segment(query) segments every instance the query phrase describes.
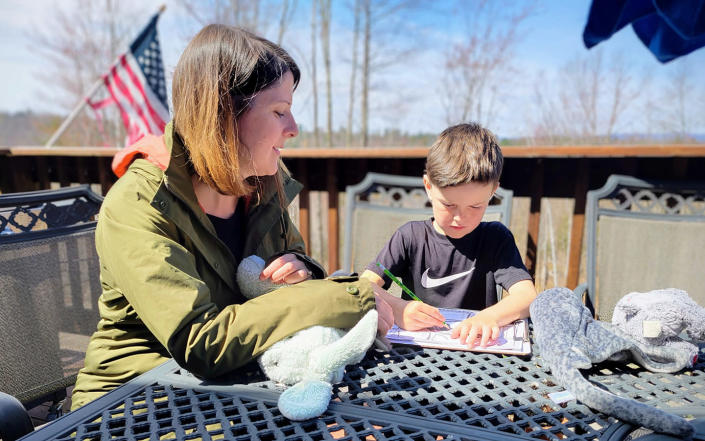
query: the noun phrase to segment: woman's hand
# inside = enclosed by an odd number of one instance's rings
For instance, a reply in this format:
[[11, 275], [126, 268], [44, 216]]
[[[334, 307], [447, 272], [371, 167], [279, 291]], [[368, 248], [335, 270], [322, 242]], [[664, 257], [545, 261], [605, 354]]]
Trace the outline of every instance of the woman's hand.
[[260, 281], [271, 277], [272, 283], [280, 283], [295, 284], [310, 279], [312, 275], [311, 271], [307, 268], [304, 262], [299, 259], [293, 254], [284, 254], [273, 261], [264, 269], [260, 275]]
[[384, 289], [373, 283], [371, 285], [375, 294], [376, 307], [378, 314], [378, 336], [384, 339], [388, 331], [394, 324], [394, 317], [392, 307], [385, 299], [389, 295]]
[[452, 330], [451, 334], [451, 338], [459, 338], [461, 344], [466, 344], [471, 350], [476, 344], [479, 338], [479, 347], [486, 347], [489, 341], [493, 341], [498, 339], [500, 335], [500, 329], [498, 320], [494, 315], [486, 310], [483, 310], [455, 326]]

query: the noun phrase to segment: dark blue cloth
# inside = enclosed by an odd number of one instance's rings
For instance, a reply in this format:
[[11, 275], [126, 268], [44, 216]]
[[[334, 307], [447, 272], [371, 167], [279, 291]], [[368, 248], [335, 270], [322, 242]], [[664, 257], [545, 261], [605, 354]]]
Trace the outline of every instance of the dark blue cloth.
[[[516, 283], [523, 280], [531, 280], [531, 276], [523, 263], [511, 232], [499, 222], [482, 222], [473, 231], [456, 240], [436, 231], [432, 219], [423, 221], [411, 221], [400, 227], [366, 269], [376, 273], [384, 280], [384, 288], [388, 289], [392, 282], [375, 262], [379, 262], [406, 285], [424, 302], [436, 307], [481, 310], [497, 302], [496, 283], [508, 290]], [[404, 293], [403, 298], [413, 300]]]
[[237, 267], [242, 259], [245, 233], [245, 198], [239, 198], [236, 209], [232, 216], [228, 218], [222, 218], [208, 214], [208, 217], [212, 223], [216, 231], [218, 238], [226, 245], [233, 255], [235, 259], [234, 266]]
[[588, 49], [608, 38], [630, 23], [639, 38], [649, 49], [659, 61], [664, 63], [691, 52], [705, 45], [705, 0], [592, 0], [589, 16], [583, 34], [584, 43]]

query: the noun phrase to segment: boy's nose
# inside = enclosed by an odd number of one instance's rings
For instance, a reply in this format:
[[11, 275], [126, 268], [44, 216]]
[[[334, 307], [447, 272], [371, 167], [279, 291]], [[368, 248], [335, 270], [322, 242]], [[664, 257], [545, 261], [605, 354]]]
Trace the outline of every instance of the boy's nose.
[[460, 224], [464, 224], [465, 220], [469, 218], [470, 217], [470, 213], [466, 211], [462, 210], [458, 210], [454, 215], [454, 220]]

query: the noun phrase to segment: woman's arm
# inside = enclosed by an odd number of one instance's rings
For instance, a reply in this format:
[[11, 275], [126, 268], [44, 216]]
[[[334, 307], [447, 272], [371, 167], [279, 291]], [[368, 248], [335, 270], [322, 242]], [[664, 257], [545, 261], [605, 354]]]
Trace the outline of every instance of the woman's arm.
[[120, 292], [130, 305], [125, 305], [138, 327], [141, 322], [181, 365], [198, 375], [208, 377], [220, 375], [250, 361], [276, 342], [302, 329], [315, 325], [350, 328], [369, 310], [375, 307], [375, 296], [369, 282], [351, 278], [338, 281], [310, 281], [277, 290], [242, 304], [219, 308], [211, 299], [211, 287], [205, 283], [196, 264], [197, 256], [179, 242], [181, 232], [144, 199], [126, 196], [118, 204], [104, 203], [95, 237], [103, 271], [101, 280]]

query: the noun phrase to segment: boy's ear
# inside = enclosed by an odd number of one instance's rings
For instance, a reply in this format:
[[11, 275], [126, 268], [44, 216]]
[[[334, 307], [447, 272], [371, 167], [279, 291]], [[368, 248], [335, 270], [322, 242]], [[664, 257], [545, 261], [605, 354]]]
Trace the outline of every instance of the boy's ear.
[[430, 191], [432, 187], [432, 184], [426, 174], [424, 174], [423, 177], [423, 183], [429, 199], [431, 199]]
[[499, 181], [498, 181], [496, 182], [495, 183], [495, 184], [493, 188], [492, 192], [493, 196], [494, 194], [499, 187]]

